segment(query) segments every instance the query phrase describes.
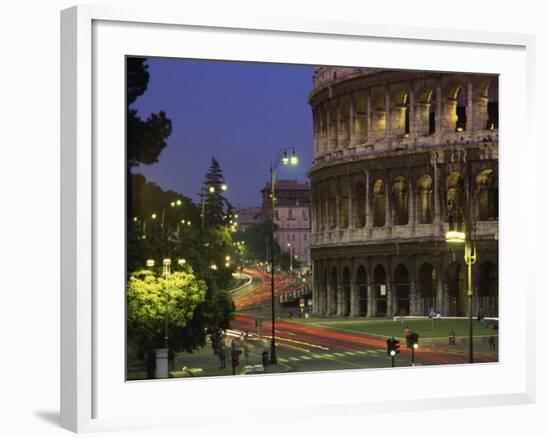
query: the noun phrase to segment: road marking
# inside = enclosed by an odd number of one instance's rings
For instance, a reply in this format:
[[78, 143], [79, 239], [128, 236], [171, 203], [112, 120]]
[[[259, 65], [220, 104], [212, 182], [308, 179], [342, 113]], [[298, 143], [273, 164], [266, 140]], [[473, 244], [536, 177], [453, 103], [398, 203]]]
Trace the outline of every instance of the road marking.
[[290, 357], [289, 360], [294, 361], [298, 361], [301, 360], [295, 357]]
[[344, 357], [346, 355], [343, 353], [336, 352], [333, 354], [340, 357]]
[[318, 359], [320, 359], [324, 357], [323, 355], [319, 354], [313, 354], [312, 356]]
[[358, 353], [354, 351], [349, 351], [345, 352], [345, 354], [354, 356], [355, 355], [359, 354]]
[[288, 360], [283, 358], [281, 358], [277, 359], [281, 362], [286, 363], [288, 362]]
[[334, 358], [334, 355], [329, 353], [326, 353], [322, 355], [323, 357], [328, 358]]
[[312, 360], [312, 358], [308, 356], [300, 356], [301, 359], [308, 360]]

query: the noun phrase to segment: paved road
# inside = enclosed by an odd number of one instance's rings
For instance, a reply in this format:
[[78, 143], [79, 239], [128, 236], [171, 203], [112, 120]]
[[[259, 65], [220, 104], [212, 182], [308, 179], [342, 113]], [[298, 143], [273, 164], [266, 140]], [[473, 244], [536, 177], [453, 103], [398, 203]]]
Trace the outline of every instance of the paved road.
[[[280, 363], [287, 364], [292, 371], [308, 371], [387, 367], [391, 366], [391, 359], [386, 355], [386, 340], [359, 333], [353, 333], [301, 324], [298, 319], [292, 322], [285, 320], [277, 320], [275, 326], [278, 358]], [[248, 274], [256, 278], [256, 286], [249, 289], [247, 293], [238, 297], [236, 301], [237, 312], [232, 323], [233, 335], [237, 335], [241, 332], [249, 332], [251, 336], [251, 343], [256, 351], [267, 347], [271, 335], [270, 306], [271, 289], [270, 274], [262, 271], [248, 270]], [[468, 363], [468, 355], [464, 348], [458, 346], [452, 347], [421, 348], [415, 351], [415, 365], [444, 365]], [[276, 276], [276, 295], [289, 292], [300, 284], [281, 276]], [[401, 353], [396, 359], [395, 366], [411, 366], [411, 352], [402, 342]], [[494, 362], [499, 359], [495, 352], [475, 352], [475, 362]], [[258, 330], [255, 319], [258, 314], [263, 318], [262, 327]], [[277, 318], [285, 313], [277, 310]]]

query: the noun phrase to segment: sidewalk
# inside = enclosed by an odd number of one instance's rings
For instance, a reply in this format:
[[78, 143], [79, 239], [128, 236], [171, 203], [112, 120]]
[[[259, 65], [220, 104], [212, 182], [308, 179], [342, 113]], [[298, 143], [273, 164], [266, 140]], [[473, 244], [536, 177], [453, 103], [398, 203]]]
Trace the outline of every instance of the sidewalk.
[[[203, 377], [222, 376], [232, 376], [231, 358], [229, 350], [226, 359], [226, 368], [220, 369], [218, 356], [214, 354], [208, 342], [205, 347], [198, 350], [192, 353], [177, 353], [174, 364], [174, 371], [180, 370], [185, 366], [192, 368], [202, 368], [205, 372]], [[262, 359], [260, 354], [256, 351], [250, 351], [248, 355], [248, 364], [244, 352], [239, 359], [240, 364], [236, 369], [236, 375], [239, 375], [244, 366], [262, 364]], [[279, 373], [288, 372], [290, 368], [284, 364], [279, 363], [275, 365], [269, 365], [265, 369], [265, 373]]]

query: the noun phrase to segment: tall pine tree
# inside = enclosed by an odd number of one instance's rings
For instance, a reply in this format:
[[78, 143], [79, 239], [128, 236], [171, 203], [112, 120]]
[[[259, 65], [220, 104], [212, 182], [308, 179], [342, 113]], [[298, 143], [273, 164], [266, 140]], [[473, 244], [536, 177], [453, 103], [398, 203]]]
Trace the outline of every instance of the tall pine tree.
[[223, 172], [217, 160], [212, 156], [209, 169], [205, 177], [200, 195], [201, 197], [201, 202], [204, 202], [205, 225], [210, 226], [215, 226], [224, 224], [228, 211], [232, 211], [233, 207], [224, 195], [225, 184], [225, 180], [223, 176]]

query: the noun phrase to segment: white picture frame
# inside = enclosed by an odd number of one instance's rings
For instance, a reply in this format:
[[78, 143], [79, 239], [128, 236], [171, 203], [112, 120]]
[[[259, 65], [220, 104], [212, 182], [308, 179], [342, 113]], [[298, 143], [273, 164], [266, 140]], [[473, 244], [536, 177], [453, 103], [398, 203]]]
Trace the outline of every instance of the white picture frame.
[[[511, 251], [533, 251], [536, 234], [534, 209], [514, 208], [507, 199], [515, 198], [535, 206], [535, 172], [522, 157], [535, 152], [535, 139], [530, 125], [534, 119], [534, 36], [526, 35], [379, 25], [245, 16], [238, 20], [174, 10], [135, 10], [104, 7], [78, 6], [61, 12], [62, 159], [61, 193], [61, 298], [61, 426], [75, 432], [201, 424], [214, 417], [221, 423], [230, 421], [234, 413], [225, 406], [208, 406], [208, 416], [204, 406], [208, 393], [219, 387], [234, 394], [263, 389], [273, 392], [273, 405], [249, 407], [244, 416], [266, 417], [276, 405], [278, 394], [298, 383], [308, 391], [277, 411], [290, 418], [409, 410], [411, 400], [422, 401], [414, 409], [433, 409], [528, 403], [535, 400], [534, 307], [527, 305], [535, 298], [534, 276], [528, 262], [512, 258]], [[388, 370], [311, 373], [245, 378], [198, 379], [185, 382], [121, 382], [120, 341], [124, 339], [124, 288], [112, 296], [101, 295], [108, 284], [120, 285], [122, 261], [120, 257], [123, 208], [119, 202], [125, 174], [117, 165], [124, 154], [123, 127], [123, 106], [107, 105], [105, 95], [119, 103], [123, 101], [124, 76], [120, 74], [121, 54], [294, 62], [466, 71], [483, 62], [470, 54], [493, 55], [484, 71], [501, 74], [501, 179], [500, 270], [506, 280], [501, 289], [502, 310], [500, 336], [501, 351], [499, 364], [391, 370], [391, 376], [408, 378], [413, 370], [419, 386], [412, 385], [404, 392], [376, 386]], [[436, 381], [450, 378], [470, 383], [447, 388], [424, 388], [421, 381], [429, 376]], [[373, 47], [372, 65], [353, 61], [355, 55], [344, 47]], [[168, 410], [160, 400], [172, 400], [183, 390], [192, 395], [192, 404]], [[414, 59], [415, 50], [439, 50], [435, 60]], [[112, 137], [114, 162], [106, 162], [101, 146]], [[182, 53], [176, 39], [195, 38], [192, 50]], [[107, 265], [106, 240], [114, 245], [113, 262]], [[115, 226], [108, 225], [102, 212], [112, 207]], [[142, 409], [131, 404], [138, 397], [153, 402]], [[226, 47], [219, 37], [242, 44], [241, 48]], [[505, 178], [513, 172], [520, 182], [512, 187]], [[512, 233], [519, 220], [524, 225], [522, 235]], [[272, 49], [268, 53], [256, 42], [263, 39]], [[350, 391], [364, 384], [369, 391]], [[309, 50], [307, 60], [298, 50]], [[521, 152], [512, 144], [522, 144]], [[462, 56], [447, 56], [456, 52]], [[140, 40], [146, 33], [148, 40]]]

